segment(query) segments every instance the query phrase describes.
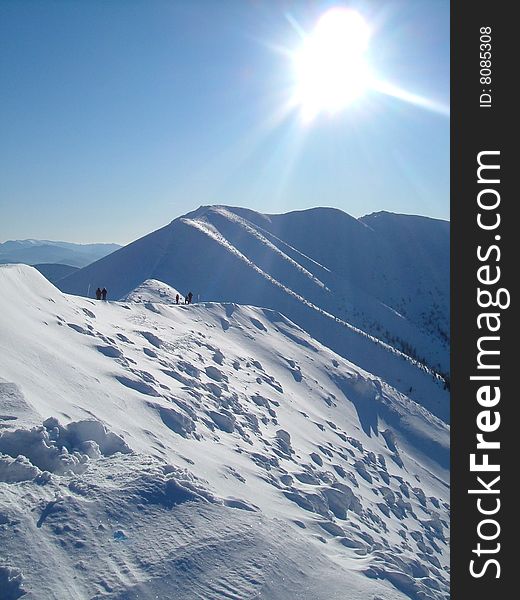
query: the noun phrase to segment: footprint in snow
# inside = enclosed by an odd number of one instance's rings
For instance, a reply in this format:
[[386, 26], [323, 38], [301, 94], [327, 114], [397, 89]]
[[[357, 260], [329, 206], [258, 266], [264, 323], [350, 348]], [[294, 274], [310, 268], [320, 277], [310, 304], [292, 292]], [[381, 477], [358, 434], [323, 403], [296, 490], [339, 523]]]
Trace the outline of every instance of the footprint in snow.
[[123, 354], [122, 353], [117, 347], [108, 345], [109, 346], [95, 346], [96, 350], [105, 356], [112, 358], [123, 358]]
[[297, 382], [301, 382], [303, 377], [299, 367], [295, 369], [293, 369], [291, 370], [291, 374], [292, 374], [295, 381]]
[[140, 379], [144, 381], [152, 384], [156, 384], [158, 383], [154, 376], [150, 373], [142, 370], [134, 369], [130, 369], [133, 374]]
[[259, 394], [254, 394], [251, 398], [254, 403], [258, 406], [267, 407], [269, 407], [269, 400], [263, 396]]
[[313, 452], [310, 455], [310, 457], [313, 461], [314, 462], [320, 466], [323, 466], [323, 461], [322, 459], [317, 453]]
[[151, 344], [157, 348], [161, 348], [163, 345], [163, 341], [153, 333], [145, 331], [141, 331], [137, 333], [139, 333]]
[[226, 414], [214, 411], [209, 411], [208, 414], [213, 422], [220, 430], [228, 433], [232, 433], [235, 429], [235, 419], [233, 415], [226, 415]]
[[262, 383], [262, 381], [266, 383], [280, 393], [283, 393], [283, 388], [279, 382], [272, 376], [270, 375], [264, 374], [261, 378], [257, 378], [258, 383]]
[[216, 350], [213, 356], [213, 361], [220, 365], [222, 365], [223, 362], [225, 357], [223, 353], [219, 350]]
[[160, 369], [164, 374], [179, 382], [185, 386], [193, 392], [194, 392], [194, 388], [199, 388], [203, 387], [201, 383], [196, 379], [173, 370], [169, 369]]
[[226, 465], [225, 469], [235, 478], [242, 483], [246, 483], [246, 479], [235, 469], [231, 466], [230, 465]]
[[194, 378], [199, 379], [200, 379], [200, 370], [194, 365], [186, 361], [179, 361], [177, 364], [178, 368], [183, 372]]
[[82, 326], [72, 323], [67, 323], [68, 326], [72, 329], [77, 332], [85, 335], [94, 336], [92, 332], [87, 329], [83, 328]]
[[204, 385], [205, 389], [211, 393], [211, 394], [217, 398], [221, 397], [223, 392], [222, 388], [217, 385], [217, 384], [210, 382]]
[[212, 379], [219, 382], [222, 381], [228, 381], [228, 377], [217, 368], [213, 366], [209, 366], [205, 368], [206, 375]]
[[269, 331], [267, 329], [261, 321], [255, 318], [251, 317], [250, 320], [253, 325], [259, 330], [265, 332]]
[[126, 387], [134, 390], [139, 392], [143, 394], [157, 397], [161, 395], [150, 385], [141, 380], [136, 380], [123, 376], [114, 376], [120, 383]]
[[155, 304], [148, 302], [147, 301], [144, 305], [145, 308], [150, 311], [157, 314], [160, 314], [160, 310]]
[[242, 500], [234, 498], [228, 498], [224, 500], [224, 505], [228, 507], [253, 512], [260, 510], [256, 506], [248, 503]]
[[278, 445], [281, 451], [286, 455], [291, 456], [294, 452], [291, 445], [291, 438], [290, 434], [286, 431], [281, 429], [276, 432], [276, 437]]
[[165, 426], [175, 433], [185, 438], [191, 437], [196, 430], [196, 426], [193, 420], [187, 415], [181, 413], [171, 408], [163, 407], [149, 402], [149, 406], [157, 411], [161, 419]]
[[133, 342], [127, 337], [123, 334], [117, 332], [116, 336], [118, 339], [126, 343], [134, 345], [134, 342]]

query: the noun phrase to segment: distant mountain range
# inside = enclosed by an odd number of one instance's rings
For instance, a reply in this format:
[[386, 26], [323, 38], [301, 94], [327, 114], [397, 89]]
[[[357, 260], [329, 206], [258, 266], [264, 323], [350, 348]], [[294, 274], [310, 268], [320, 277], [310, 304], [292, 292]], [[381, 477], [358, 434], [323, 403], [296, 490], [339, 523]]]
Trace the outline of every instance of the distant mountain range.
[[[191, 290], [195, 300], [232, 302], [275, 309], [286, 315], [322, 343], [370, 371], [377, 374], [445, 420], [449, 418], [448, 394], [436, 397], [417, 374], [416, 362], [423, 366], [429, 377], [443, 376], [439, 384], [447, 386], [449, 367], [449, 222], [422, 217], [379, 212], [357, 219], [337, 209], [319, 208], [276, 215], [267, 215], [246, 209], [222, 206], [203, 206], [156, 231], [61, 279], [57, 285], [65, 292], [80, 295], [92, 294], [98, 285], [107, 287], [111, 299], [123, 298], [149, 278], [164, 282], [184, 294]], [[409, 361], [411, 370], [404, 378], [394, 362]]]
[[122, 246], [115, 244], [80, 244], [58, 241], [26, 239], [28, 240], [16, 240], [0, 243], [0, 263], [21, 263], [30, 265], [47, 264], [59, 264], [77, 267], [83, 267], [113, 252]]

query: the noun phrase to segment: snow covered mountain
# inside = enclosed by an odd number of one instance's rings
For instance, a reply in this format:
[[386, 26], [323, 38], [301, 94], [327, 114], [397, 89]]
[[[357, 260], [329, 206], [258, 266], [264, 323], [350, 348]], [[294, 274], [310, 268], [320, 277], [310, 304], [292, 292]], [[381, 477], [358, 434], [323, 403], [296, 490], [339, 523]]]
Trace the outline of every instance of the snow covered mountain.
[[[156, 279], [185, 292], [192, 290], [196, 299], [245, 304], [278, 310], [335, 352], [378, 375], [404, 393], [408, 394], [444, 420], [449, 420], [449, 398], [444, 381], [438, 380], [438, 389], [432, 393], [422, 380], [441, 374], [446, 378], [449, 371], [449, 223], [421, 217], [380, 213], [356, 219], [337, 209], [320, 208], [279, 215], [265, 215], [246, 209], [212, 206], [201, 208], [138, 240], [61, 280], [58, 285], [64, 292], [83, 295], [100, 285], [107, 287], [112, 298], [121, 298], [148, 279]], [[411, 363], [405, 377], [399, 377], [402, 362]], [[417, 376], [416, 361], [427, 366], [427, 372]]]
[[32, 265], [41, 264], [56, 264], [83, 267], [122, 247], [116, 244], [79, 244], [67, 242], [29, 239], [27, 240], [11, 240], [0, 244], [0, 263], [22, 263]]
[[[63, 294], [30, 266], [0, 266], [0, 352], [3, 360], [0, 384], [0, 580], [3, 597], [75, 599], [238, 599], [367, 600], [444, 599], [449, 597], [449, 430], [446, 424], [384, 380], [332, 351], [277, 311], [232, 303], [201, 303], [188, 306], [148, 301], [144, 296], [155, 282], [145, 284], [138, 302], [104, 302]], [[232, 251], [207, 223], [183, 224], [176, 234], [202, 231], [197, 240], [217, 239], [213, 264]], [[158, 234], [162, 258], [191, 252], [178, 241], [175, 254], [167, 227]], [[402, 358], [393, 362], [394, 376], [408, 382], [411, 371], [425, 372]], [[115, 254], [131, 253], [142, 278], [150, 257], [138, 262], [140, 242]], [[436, 396], [440, 387], [432, 377], [423, 376], [424, 395]], [[245, 291], [228, 273], [222, 272], [234, 289]], [[245, 266], [238, 276], [255, 268], [240, 257]], [[379, 344], [370, 341], [376, 364]], [[163, 300], [174, 294], [161, 285]]]

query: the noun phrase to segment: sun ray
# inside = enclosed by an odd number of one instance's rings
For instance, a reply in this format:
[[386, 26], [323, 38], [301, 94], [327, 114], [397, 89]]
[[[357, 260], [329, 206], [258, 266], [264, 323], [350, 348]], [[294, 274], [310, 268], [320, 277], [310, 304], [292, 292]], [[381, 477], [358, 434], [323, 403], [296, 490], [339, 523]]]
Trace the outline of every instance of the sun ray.
[[387, 81], [377, 79], [373, 79], [370, 85], [371, 89], [382, 94], [398, 99], [411, 104], [428, 110], [444, 116], [450, 116], [450, 111], [449, 106], [428, 98], [403, 89]]
[[416, 93], [408, 91], [376, 75], [368, 59], [368, 52], [372, 31], [364, 17], [356, 11], [345, 7], [336, 7], [328, 10], [321, 16], [310, 33], [306, 33], [292, 16], [286, 15], [291, 25], [302, 40], [300, 47], [295, 51], [289, 53], [292, 61], [294, 84], [292, 96], [289, 102], [290, 108], [299, 110], [303, 123], [309, 124], [322, 112], [334, 115], [353, 104], [371, 91], [385, 95], [444, 116], [449, 116], [449, 106]]

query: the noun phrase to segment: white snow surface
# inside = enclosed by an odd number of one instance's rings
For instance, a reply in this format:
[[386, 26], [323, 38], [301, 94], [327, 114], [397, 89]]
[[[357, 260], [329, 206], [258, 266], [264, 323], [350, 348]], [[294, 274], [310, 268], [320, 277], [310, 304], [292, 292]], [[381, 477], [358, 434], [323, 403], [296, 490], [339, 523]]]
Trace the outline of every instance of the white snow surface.
[[179, 302], [184, 304], [185, 296], [169, 285], [154, 279], [147, 279], [128, 294], [124, 299], [125, 301], [130, 302], [153, 303], [176, 304], [176, 296], [179, 295]]
[[[444, 383], [449, 371], [449, 223], [428, 218], [380, 213], [357, 219], [339, 210], [320, 208], [279, 215], [264, 215], [251, 210], [222, 206], [205, 206], [134, 242], [114, 253], [60, 280], [57, 284], [63, 292], [84, 295], [100, 286], [106, 286], [112, 299], [124, 298], [146, 280], [155, 279], [208, 301], [231, 302], [275, 309], [285, 315], [330, 349], [382, 378], [449, 423], [449, 394]], [[432, 377], [438, 382], [435, 390], [429, 383]], [[417, 362], [425, 366], [418, 370]]]
[[[103, 302], [61, 293], [33, 268], [21, 265], [0, 266], [0, 356], [0, 597], [10, 600], [18, 598], [97, 599], [267, 599], [432, 600], [449, 598], [449, 428], [445, 423], [385, 381], [330, 350], [277, 311], [228, 303], [205, 303], [186, 306], [150, 301]], [[437, 382], [424, 379], [425, 392], [436, 394]], [[407, 361], [400, 361], [402, 372], [396, 376], [407, 377]]]

